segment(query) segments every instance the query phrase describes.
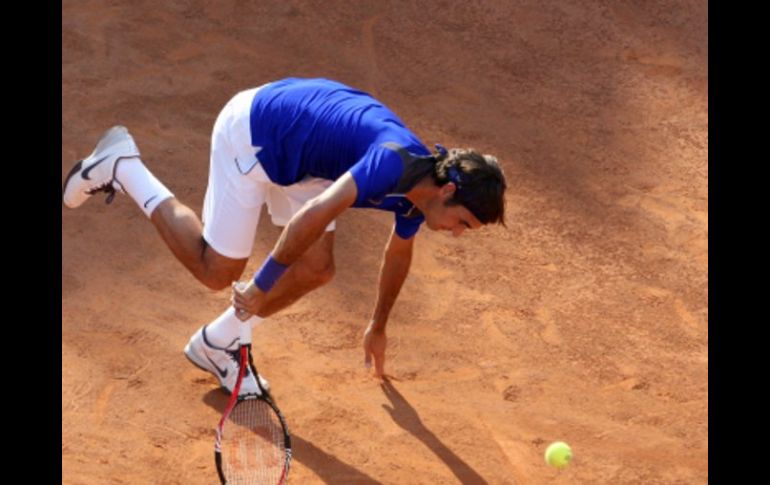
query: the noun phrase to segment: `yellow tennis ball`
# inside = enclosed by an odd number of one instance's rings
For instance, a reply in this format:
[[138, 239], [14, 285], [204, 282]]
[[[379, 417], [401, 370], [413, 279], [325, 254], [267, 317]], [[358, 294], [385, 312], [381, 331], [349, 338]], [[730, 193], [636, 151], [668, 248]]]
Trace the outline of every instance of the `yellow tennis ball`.
[[567, 466], [570, 462], [572, 458], [572, 451], [569, 445], [565, 442], [557, 441], [548, 446], [545, 452], [545, 460], [547, 464], [553, 467], [561, 469]]

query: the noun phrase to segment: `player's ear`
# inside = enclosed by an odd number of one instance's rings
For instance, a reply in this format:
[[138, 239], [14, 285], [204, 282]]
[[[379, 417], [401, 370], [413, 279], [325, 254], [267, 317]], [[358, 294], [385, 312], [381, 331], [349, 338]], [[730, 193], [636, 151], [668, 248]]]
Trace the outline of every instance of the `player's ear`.
[[442, 198], [446, 200], [452, 197], [455, 192], [457, 187], [456, 187], [455, 183], [450, 181], [440, 187], [439, 193]]

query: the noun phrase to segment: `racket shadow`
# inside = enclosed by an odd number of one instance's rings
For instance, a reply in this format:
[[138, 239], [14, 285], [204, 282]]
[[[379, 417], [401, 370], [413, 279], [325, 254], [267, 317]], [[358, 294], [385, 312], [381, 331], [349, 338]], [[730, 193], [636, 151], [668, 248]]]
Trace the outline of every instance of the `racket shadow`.
[[[291, 431], [292, 448], [292, 460], [299, 462], [313, 471], [324, 483], [331, 484], [346, 483], [360, 485], [377, 485], [382, 483], [323, 450], [311, 442]], [[204, 395], [203, 402], [221, 414], [224, 410], [229, 400], [229, 396], [220, 389], [212, 389]], [[291, 422], [287, 423], [291, 430]]]
[[217, 411], [220, 415], [223, 414], [226, 407], [229, 401], [230, 396], [226, 394], [220, 389], [212, 389], [205, 394], [203, 398], [204, 403]]
[[294, 453], [293, 458], [301, 463], [310, 469], [327, 484], [381, 485], [383, 483], [376, 480], [364, 473], [323, 450], [317, 446], [297, 435], [292, 435], [292, 441]]
[[429, 429], [423, 424], [418, 413], [396, 389], [389, 380], [384, 380], [381, 385], [383, 392], [390, 402], [392, 406], [382, 405], [397, 425], [410, 433], [425, 444], [436, 456], [444, 462], [462, 484], [488, 484], [485, 479], [450, 449]]

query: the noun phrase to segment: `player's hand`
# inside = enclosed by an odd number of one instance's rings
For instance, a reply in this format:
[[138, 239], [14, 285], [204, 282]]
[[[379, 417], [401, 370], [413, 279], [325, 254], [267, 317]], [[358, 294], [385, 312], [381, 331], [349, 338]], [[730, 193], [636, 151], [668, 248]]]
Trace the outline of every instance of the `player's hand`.
[[264, 300], [265, 294], [251, 280], [248, 283], [234, 282], [232, 286], [233, 292], [231, 303], [235, 309], [235, 313], [238, 318], [243, 321], [247, 320], [252, 315], [258, 315]]
[[363, 345], [365, 354], [365, 358], [364, 362], [367, 369], [371, 368], [373, 359], [374, 363], [375, 373], [378, 378], [383, 378], [384, 374], [385, 352], [387, 344], [387, 338], [384, 328], [376, 329], [373, 321], [367, 328], [364, 335]]

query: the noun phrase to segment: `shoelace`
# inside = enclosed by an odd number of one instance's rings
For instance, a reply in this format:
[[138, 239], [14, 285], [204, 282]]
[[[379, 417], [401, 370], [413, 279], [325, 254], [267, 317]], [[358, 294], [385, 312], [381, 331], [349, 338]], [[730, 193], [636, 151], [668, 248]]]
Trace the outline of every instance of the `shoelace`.
[[112, 181], [109, 181], [95, 188], [91, 189], [86, 192], [90, 195], [93, 195], [98, 192], [106, 192], [108, 195], [106, 199], [106, 204], [110, 204], [113, 200], [115, 198], [116, 192], [115, 188], [112, 185]]
[[[240, 370], [240, 353], [239, 349], [234, 351], [225, 351], [232, 359], [236, 364], [237, 365], [239, 370]], [[248, 376], [251, 374], [251, 369], [247, 366], [245, 375]]]

